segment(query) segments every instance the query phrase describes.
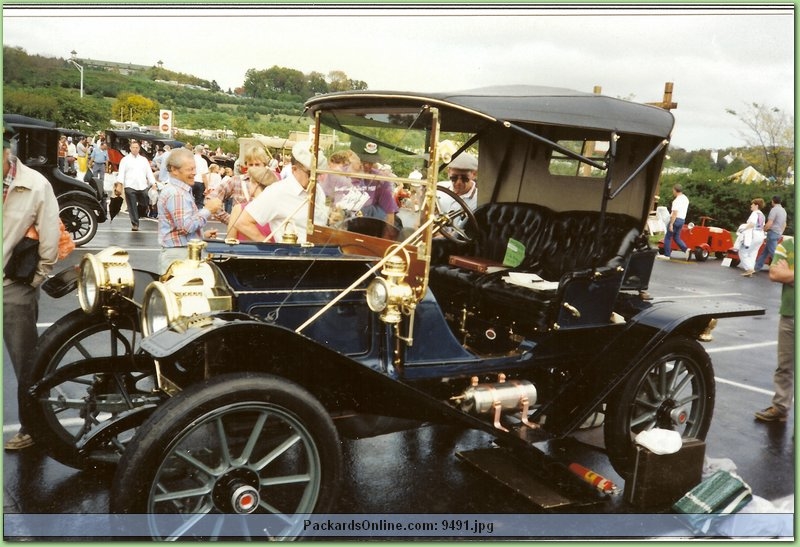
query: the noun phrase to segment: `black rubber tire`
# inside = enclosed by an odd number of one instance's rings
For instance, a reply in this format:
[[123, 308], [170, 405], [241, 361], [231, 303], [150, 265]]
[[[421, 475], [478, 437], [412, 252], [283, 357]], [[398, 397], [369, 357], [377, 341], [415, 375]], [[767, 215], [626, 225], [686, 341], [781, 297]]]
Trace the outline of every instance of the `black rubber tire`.
[[721, 260], [725, 258], [726, 257], [726, 253], [722, 252], [715, 252], [715, 258], [719, 260]]
[[[668, 339], [655, 350], [635, 369], [608, 400], [604, 432], [605, 444], [608, 456], [615, 470], [626, 480], [630, 478], [635, 462], [634, 436], [642, 431], [656, 427], [680, 431], [683, 438], [690, 437], [704, 440], [712, 419], [715, 397], [715, 384], [713, 368], [709, 356], [697, 341], [678, 335]], [[675, 423], [675, 410], [682, 407], [687, 411], [685, 424], [679, 425]], [[651, 382], [657, 373], [664, 373], [661, 377], [666, 383]], [[679, 401], [686, 401], [680, 406]]]
[[703, 262], [707, 260], [709, 256], [709, 251], [701, 247], [696, 247], [693, 252], [695, 259], [699, 262]]
[[[329, 414], [317, 399], [302, 387], [285, 379], [265, 374], [237, 373], [219, 376], [189, 387], [159, 407], [132, 439], [121, 461], [114, 479], [110, 499], [111, 512], [119, 514], [146, 515], [146, 523], [137, 530], [154, 538], [172, 537], [172, 529], [158, 530], [163, 521], [156, 514], [232, 513], [219, 500], [228, 500], [231, 474], [252, 474], [262, 503], [270, 504], [284, 514], [323, 513], [331, 508], [339, 493], [338, 488], [342, 478], [343, 460], [338, 433]], [[309, 476], [308, 482], [276, 493], [273, 486], [257, 486], [274, 464], [273, 473], [291, 471], [290, 476]], [[273, 453], [275, 445], [284, 446], [285, 438], [297, 438], [291, 453], [283, 452], [267, 465], [254, 471], [254, 462], [265, 453]], [[181, 499], [155, 500], [156, 495], [170, 497], [173, 486], [181, 492]], [[206, 532], [185, 530], [187, 536], [210, 538]], [[253, 535], [244, 537], [265, 539], [260, 527]], [[273, 424], [265, 435], [266, 427], [256, 426], [263, 415], [264, 424]], [[184, 491], [196, 489], [206, 492], [182, 496]], [[248, 445], [242, 446], [246, 438], [250, 443], [250, 454], [242, 457]], [[302, 522], [287, 525], [293, 532]], [[186, 461], [202, 461], [203, 467]], [[256, 505], [260, 517], [264, 506]]]
[[[85, 374], [60, 383], [40, 398], [31, 397], [27, 391], [30, 386], [65, 366], [89, 357], [102, 357], [112, 355], [110, 323], [100, 314], [87, 315], [80, 308], [64, 316], [47, 329], [38, 340], [30, 365], [25, 371], [20, 382], [19, 396], [21, 417], [37, 445], [42, 447], [51, 457], [68, 466], [80, 469], [88, 468], [113, 467], [121, 450], [121, 443], [112, 447], [98, 460], [79, 455], [76, 446], [86, 432], [81, 433], [81, 426], [73, 422], [81, 420], [82, 415], [91, 415], [100, 422], [110, 418], [91, 409], [91, 392], [97, 393], [97, 387], [92, 374]], [[130, 335], [139, 330], [138, 316], [126, 316], [116, 322]], [[73, 400], [86, 399], [86, 405], [79, 409], [65, 410], [59, 407], [58, 397], [66, 397]], [[135, 377], [135, 382], [154, 374], [136, 373], [119, 374], [127, 380]], [[117, 338], [117, 355], [130, 354], [129, 349]], [[92, 350], [91, 346], [101, 343], [108, 336], [108, 347], [103, 350]], [[132, 393], [126, 391], [127, 397], [134, 397]]]
[[59, 204], [59, 215], [67, 230], [71, 235], [76, 246], [81, 246], [92, 240], [96, 233], [98, 228], [98, 220], [93, 210], [82, 202], [78, 201], [69, 200]]

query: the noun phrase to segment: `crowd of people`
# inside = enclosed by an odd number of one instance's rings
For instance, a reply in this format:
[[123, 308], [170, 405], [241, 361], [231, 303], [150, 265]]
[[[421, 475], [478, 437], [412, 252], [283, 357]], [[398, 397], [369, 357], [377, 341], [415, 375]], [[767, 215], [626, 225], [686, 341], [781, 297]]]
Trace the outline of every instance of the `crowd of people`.
[[[775, 390], [770, 406], [755, 412], [755, 419], [761, 422], [786, 422], [794, 400], [795, 333], [794, 324], [795, 299], [794, 282], [795, 249], [793, 237], [783, 235], [787, 225], [787, 214], [780, 195], [774, 195], [771, 199], [769, 215], [764, 215], [765, 200], [759, 197], [750, 200], [750, 212], [745, 222], [738, 227], [734, 247], [738, 254], [738, 267], [745, 270], [740, 274], [748, 279], [763, 271], [764, 266], [769, 262], [768, 276], [770, 280], [782, 285], [779, 315], [777, 354], [777, 367], [773, 374]], [[664, 254], [660, 258], [670, 260], [673, 242], [682, 252], [687, 252], [688, 248], [681, 238], [680, 233], [686, 218], [690, 200], [683, 192], [681, 185], [677, 184], [673, 187], [674, 200], [671, 205], [671, 212], [664, 239]]]

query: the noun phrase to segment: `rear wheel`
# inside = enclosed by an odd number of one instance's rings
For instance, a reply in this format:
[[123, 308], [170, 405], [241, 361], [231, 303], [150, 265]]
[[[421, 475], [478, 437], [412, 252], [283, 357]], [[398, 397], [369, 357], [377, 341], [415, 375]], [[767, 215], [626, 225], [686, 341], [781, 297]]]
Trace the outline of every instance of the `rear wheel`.
[[705, 438], [712, 418], [715, 396], [714, 375], [710, 359], [704, 349], [695, 341], [683, 336], [677, 336], [668, 340], [646, 358], [637, 368], [632, 371], [625, 382], [609, 399], [604, 434], [607, 453], [614, 468], [625, 479], [630, 478], [635, 460], [634, 437], [640, 432], [654, 428], [676, 430], [684, 437]]
[[76, 246], [80, 246], [86, 244], [93, 238], [97, 231], [98, 227], [98, 220], [93, 210], [84, 204], [77, 201], [66, 201], [60, 205], [59, 215], [67, 231], [71, 235]]
[[301, 534], [302, 514], [326, 512], [335, 500], [342, 472], [342, 456], [337, 432], [330, 417], [322, 405], [302, 387], [287, 380], [268, 375], [243, 373], [219, 376], [186, 389], [161, 406], [140, 429], [120, 463], [112, 488], [111, 508], [114, 513], [145, 515], [147, 533], [157, 539], [202, 538], [291, 539]]

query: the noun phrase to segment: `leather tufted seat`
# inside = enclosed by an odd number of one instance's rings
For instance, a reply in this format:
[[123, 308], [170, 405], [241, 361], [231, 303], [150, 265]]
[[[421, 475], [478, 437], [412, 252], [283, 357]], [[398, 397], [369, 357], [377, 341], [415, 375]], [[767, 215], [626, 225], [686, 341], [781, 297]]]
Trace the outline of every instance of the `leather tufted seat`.
[[478, 256], [501, 262], [505, 255], [509, 238], [513, 238], [525, 245], [525, 259], [514, 271], [534, 273], [549, 281], [559, 281], [580, 271], [598, 269], [614, 269], [618, 266], [625, 266], [639, 232], [637, 219], [626, 215], [606, 213], [602, 237], [597, 237], [600, 216], [599, 212], [583, 211], [555, 212], [541, 205], [513, 203], [493, 203], [480, 207], [474, 212], [481, 232], [471, 235], [474, 240], [470, 248], [457, 248], [448, 242], [438, 242], [431, 271], [431, 286], [439, 301], [480, 306], [517, 323], [523, 322], [537, 329], [545, 328], [548, 311], [556, 298], [556, 291], [545, 292], [532, 290], [507, 283], [503, 280], [504, 272], [485, 274], [469, 271], [447, 264], [447, 257], [451, 254]]

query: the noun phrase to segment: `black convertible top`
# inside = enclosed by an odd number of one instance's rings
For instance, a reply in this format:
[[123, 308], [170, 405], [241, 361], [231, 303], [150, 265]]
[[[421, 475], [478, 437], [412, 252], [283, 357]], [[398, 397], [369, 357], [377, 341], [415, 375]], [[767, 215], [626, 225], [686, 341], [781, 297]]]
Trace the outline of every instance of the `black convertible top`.
[[560, 88], [522, 85], [509, 85], [450, 92], [420, 93], [401, 91], [362, 91], [340, 92], [316, 96], [306, 101], [306, 108], [312, 112], [321, 108], [385, 106], [408, 104], [430, 104], [445, 109], [452, 109], [501, 122], [532, 123], [579, 127], [668, 138], [674, 125], [674, 117], [670, 112], [661, 108], [596, 94]]

